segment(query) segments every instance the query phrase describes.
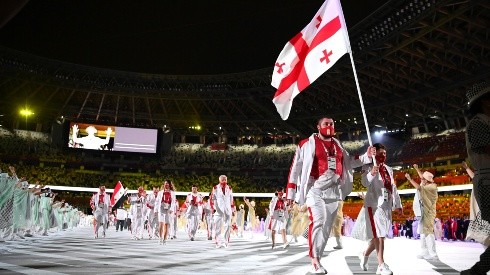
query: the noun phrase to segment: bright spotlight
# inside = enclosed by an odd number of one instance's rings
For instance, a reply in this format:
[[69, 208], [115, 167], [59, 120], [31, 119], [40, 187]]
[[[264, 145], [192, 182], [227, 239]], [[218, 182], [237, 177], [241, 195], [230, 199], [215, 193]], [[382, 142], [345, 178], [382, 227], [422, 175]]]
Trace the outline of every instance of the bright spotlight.
[[26, 117], [30, 116], [34, 114], [32, 111], [26, 108], [25, 109], [21, 109], [20, 112], [21, 115]]

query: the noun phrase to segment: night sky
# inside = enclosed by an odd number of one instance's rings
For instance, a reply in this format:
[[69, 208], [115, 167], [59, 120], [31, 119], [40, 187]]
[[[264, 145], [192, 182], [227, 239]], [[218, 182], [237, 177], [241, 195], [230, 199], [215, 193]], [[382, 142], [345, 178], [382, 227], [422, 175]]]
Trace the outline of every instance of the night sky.
[[[31, 0], [23, 9], [0, 30], [0, 45], [17, 50], [67, 62], [102, 68], [147, 73], [186, 75], [224, 74], [242, 72], [271, 67], [287, 41], [300, 31], [312, 18], [324, 1], [298, 0], [254, 0], [240, 1], [234, 0], [212, 1], [205, 0], [195, 1], [178, 0], [132, 1], [125, 0], [113, 1], [97, 1], [91, 0], [81, 1], [53, 0], [43, 1]], [[354, 26], [388, 1], [374, 0], [367, 1], [343, 0], [342, 4], [348, 29]]]

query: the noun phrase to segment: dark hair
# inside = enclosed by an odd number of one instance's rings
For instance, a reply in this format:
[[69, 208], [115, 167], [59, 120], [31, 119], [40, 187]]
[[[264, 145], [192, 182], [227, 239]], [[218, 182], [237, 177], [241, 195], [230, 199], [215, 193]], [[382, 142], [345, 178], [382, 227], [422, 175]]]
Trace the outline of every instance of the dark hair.
[[383, 144], [379, 143], [374, 143], [376, 144], [371, 145], [376, 148], [377, 151], [381, 149], [387, 150], [386, 149], [386, 148]]
[[[320, 118], [317, 120], [317, 125], [319, 125], [321, 121], [325, 119], [329, 119], [334, 120], [332, 118], [327, 116], [324, 116]], [[335, 125], [335, 122], [334, 123]]]
[[175, 191], [175, 186], [174, 186], [172, 181], [168, 179], [166, 179], [165, 181], [164, 179], [164, 184], [168, 182], [170, 186], [170, 190]]

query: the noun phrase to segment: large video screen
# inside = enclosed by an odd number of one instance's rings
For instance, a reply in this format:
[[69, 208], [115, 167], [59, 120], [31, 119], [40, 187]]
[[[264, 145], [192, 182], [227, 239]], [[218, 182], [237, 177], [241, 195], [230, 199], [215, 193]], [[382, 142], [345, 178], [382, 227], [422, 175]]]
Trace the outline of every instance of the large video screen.
[[68, 141], [68, 147], [73, 148], [95, 150], [120, 151], [123, 152], [150, 153], [156, 153], [157, 149], [158, 131], [157, 129], [151, 129], [135, 128], [101, 125], [93, 124], [77, 123], [71, 122], [70, 125]]

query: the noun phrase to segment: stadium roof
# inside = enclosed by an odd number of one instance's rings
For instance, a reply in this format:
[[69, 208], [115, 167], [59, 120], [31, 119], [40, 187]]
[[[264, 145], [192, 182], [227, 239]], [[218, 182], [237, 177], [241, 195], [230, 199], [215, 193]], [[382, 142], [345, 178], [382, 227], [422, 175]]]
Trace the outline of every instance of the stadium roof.
[[[271, 100], [275, 90], [270, 85], [272, 65], [286, 42], [304, 27], [321, 5], [322, 1], [167, 1], [8, 1], [2, 2], [0, 37], [0, 107], [6, 120], [15, 118], [19, 105], [27, 105], [34, 109], [39, 122], [52, 122], [61, 115], [73, 120], [126, 125], [160, 127], [166, 125], [175, 131], [187, 132], [189, 126], [200, 125], [207, 134], [217, 133], [219, 129], [231, 135], [271, 134], [276, 135], [308, 135], [313, 131], [316, 118], [326, 114], [336, 119], [338, 130], [351, 133], [365, 130], [349, 56], [345, 56], [332, 68], [295, 99], [290, 117], [286, 122], [281, 120]], [[490, 5], [484, 1], [393, 0], [389, 1], [342, 1], [368, 121], [371, 127], [391, 130], [421, 127], [423, 131], [437, 131], [464, 126], [465, 91], [475, 83], [488, 79], [490, 63], [489, 23]]]
[[[134, 72], [179, 75], [204, 75], [242, 72], [271, 67], [285, 43], [303, 28], [311, 19], [321, 5], [322, 1], [303, 0], [193, 1], [170, 1], [152, 0], [143, 2], [130, 0], [108, 1], [56, 1], [29, 1], [0, 31], [0, 43], [7, 47], [49, 58], [88, 66]], [[388, 0], [376, 0], [356, 3], [344, 1], [347, 25], [353, 27]]]

